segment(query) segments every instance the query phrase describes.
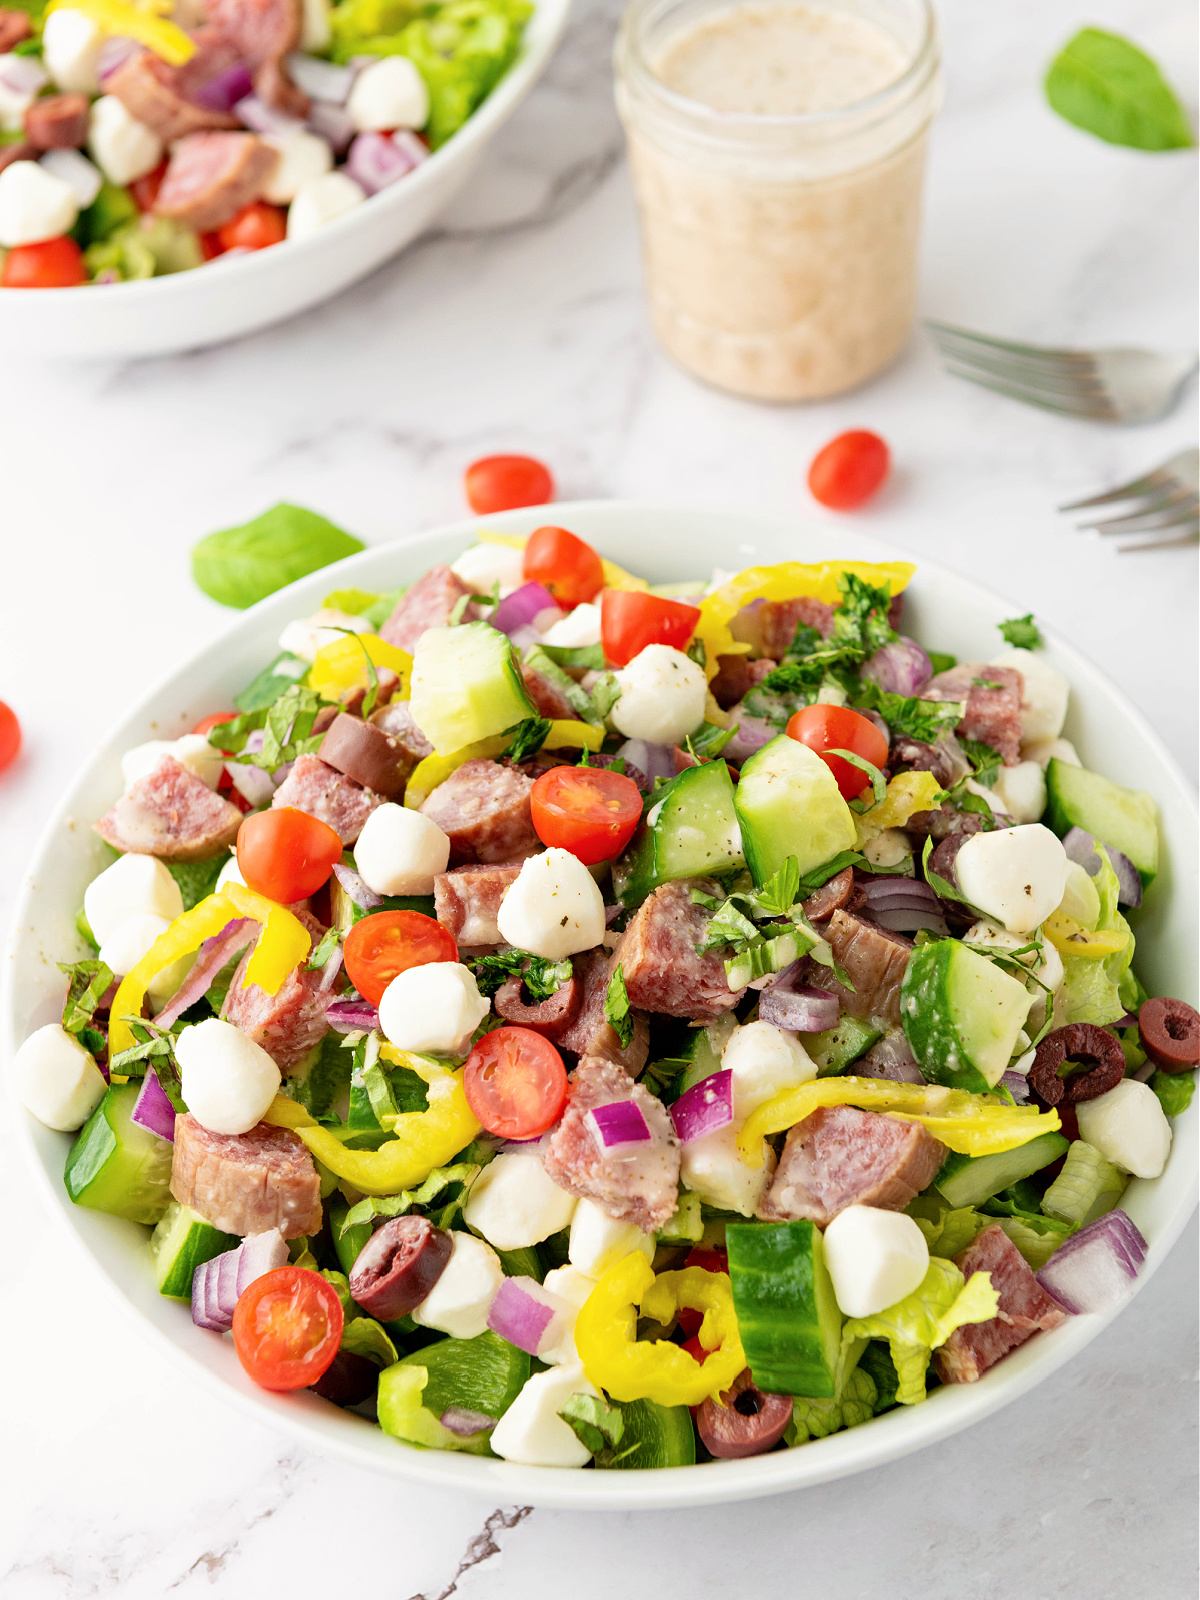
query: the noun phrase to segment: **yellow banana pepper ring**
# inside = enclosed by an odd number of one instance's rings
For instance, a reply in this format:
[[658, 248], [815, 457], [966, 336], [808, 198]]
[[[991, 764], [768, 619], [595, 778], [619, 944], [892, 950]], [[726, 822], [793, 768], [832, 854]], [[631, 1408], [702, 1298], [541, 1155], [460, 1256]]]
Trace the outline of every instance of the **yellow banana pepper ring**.
[[884, 798], [856, 818], [860, 846], [871, 841], [886, 829], [903, 827], [916, 812], [934, 809], [944, 791], [932, 773], [923, 771], [910, 771], [896, 775], [889, 781]]
[[452, 1071], [419, 1057], [384, 1046], [380, 1053], [383, 1058], [416, 1071], [427, 1083], [428, 1105], [426, 1111], [400, 1114], [395, 1121], [393, 1138], [374, 1150], [348, 1150], [333, 1132], [318, 1125], [304, 1109], [284, 1095], [278, 1095], [262, 1120], [270, 1124], [293, 1129], [319, 1162], [366, 1195], [385, 1196], [417, 1187], [436, 1167], [445, 1165], [482, 1131], [468, 1105], [462, 1085], [463, 1069]]
[[[747, 1364], [738, 1331], [729, 1277], [694, 1267], [655, 1276], [644, 1254], [638, 1250], [617, 1262], [604, 1273], [579, 1313], [575, 1330], [575, 1343], [589, 1381], [624, 1403], [644, 1397], [664, 1406], [695, 1405], [728, 1389]], [[704, 1312], [698, 1337], [703, 1348], [711, 1353], [703, 1364], [672, 1342], [637, 1340], [636, 1327], [638, 1310], [660, 1322], [669, 1323], [681, 1305]]]
[[[435, 754], [420, 761], [408, 780], [404, 796], [404, 805], [412, 810], [418, 808], [435, 788], [469, 759], [496, 759], [510, 742], [507, 734], [497, 734], [468, 745], [447, 756]], [[605, 728], [575, 720], [554, 720], [542, 748], [553, 750], [563, 748], [585, 748], [591, 751], [599, 751], [603, 743]]]
[[206, 939], [218, 933], [238, 915], [254, 919], [263, 926], [246, 969], [245, 985], [256, 984], [269, 994], [275, 994], [290, 973], [310, 954], [311, 937], [301, 922], [284, 907], [240, 884], [230, 883], [172, 921], [143, 958], [124, 977], [112, 1002], [109, 1049], [112, 1056], [137, 1043], [125, 1016], [139, 1016], [150, 980], [182, 957], [197, 951]]
[[171, 65], [182, 65], [195, 54], [196, 47], [192, 39], [176, 24], [158, 13], [171, 8], [164, 0], [152, 0], [148, 3], [133, 4], [126, 0], [50, 0], [45, 7], [45, 15], [64, 6], [83, 13], [109, 35], [134, 39], [148, 48]]
[[409, 699], [413, 658], [373, 633], [341, 636], [318, 651], [309, 672], [308, 683], [325, 700], [336, 701], [352, 689], [369, 687], [366, 658], [377, 668], [385, 667], [397, 674], [401, 681], [393, 699], [400, 700]]
[[1103, 960], [1124, 950], [1130, 937], [1128, 931], [1117, 929], [1091, 931], [1064, 913], [1056, 911], [1046, 918], [1042, 926], [1043, 933], [1063, 956], [1073, 956], [1091, 960]]
[[1011, 1106], [991, 1097], [937, 1085], [916, 1085], [849, 1076], [813, 1080], [778, 1094], [751, 1113], [738, 1136], [739, 1153], [751, 1168], [763, 1165], [762, 1139], [796, 1125], [820, 1107], [847, 1104], [924, 1124], [928, 1131], [954, 1152], [974, 1156], [999, 1153], [1022, 1146], [1042, 1134], [1057, 1130], [1061, 1125], [1057, 1110], [1040, 1113], [1035, 1105]]

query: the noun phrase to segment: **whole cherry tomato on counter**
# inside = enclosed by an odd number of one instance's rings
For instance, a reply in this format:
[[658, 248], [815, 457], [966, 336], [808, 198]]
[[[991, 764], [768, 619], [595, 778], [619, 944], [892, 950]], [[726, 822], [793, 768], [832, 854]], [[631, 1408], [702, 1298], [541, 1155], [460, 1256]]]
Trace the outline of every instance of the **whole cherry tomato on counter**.
[[372, 913], [355, 923], [344, 940], [344, 957], [347, 973], [357, 989], [371, 1004], [378, 1006], [388, 986], [399, 973], [420, 965], [458, 961], [458, 949], [452, 935], [434, 919], [416, 911], [402, 909]]
[[269, 247], [283, 241], [286, 235], [286, 214], [282, 208], [263, 201], [256, 201], [246, 206], [215, 232], [223, 250], [242, 249], [253, 251]]
[[248, 815], [238, 831], [236, 848], [238, 867], [247, 887], [281, 904], [288, 904], [313, 894], [327, 882], [342, 853], [342, 842], [336, 831], [317, 818], [294, 807], [283, 807]]
[[538, 1137], [553, 1125], [565, 1104], [568, 1089], [567, 1076], [562, 1057], [552, 1043], [534, 1030], [518, 1026], [502, 1026], [485, 1035], [471, 1050], [464, 1070], [463, 1089], [470, 1109], [486, 1131], [508, 1139], [528, 1139]]
[[466, 497], [472, 510], [480, 514], [548, 503], [554, 496], [554, 481], [548, 469], [534, 458], [521, 455], [497, 455], [479, 459], [467, 467], [464, 480]]
[[701, 615], [698, 607], [641, 592], [609, 589], [604, 591], [601, 602], [601, 631], [605, 657], [615, 666], [624, 667], [649, 644], [662, 644], [683, 651], [691, 638]]
[[851, 430], [834, 438], [817, 453], [810, 466], [808, 480], [809, 491], [817, 501], [830, 509], [849, 510], [861, 505], [878, 490], [887, 476], [890, 464], [890, 451], [885, 441], [876, 434], [866, 430]]
[[338, 1351], [345, 1321], [341, 1303], [332, 1285], [317, 1272], [294, 1266], [288, 1266], [271, 1271], [251, 1283], [241, 1294], [235, 1307], [232, 1332], [237, 1353], [245, 1372], [261, 1387], [278, 1392], [300, 1389], [315, 1383], [330, 1366]]
[[868, 787], [870, 780], [867, 774], [838, 756], [827, 753], [834, 749], [845, 749], [880, 768], [887, 762], [888, 742], [884, 735], [870, 720], [849, 708], [826, 704], [814, 704], [799, 710], [788, 722], [786, 731], [788, 736], [806, 745], [821, 757], [829, 767], [844, 799], [854, 799]]
[[531, 795], [533, 825], [540, 839], [548, 846], [566, 849], [588, 866], [616, 858], [635, 833], [642, 814], [642, 794], [629, 777], [604, 768], [576, 766], [550, 768], [535, 781]]
[[77, 286], [87, 281], [80, 246], [67, 235], [59, 237], [35, 243], [13, 247], [8, 251], [0, 278], [0, 286], [8, 288], [37, 288]]
[[523, 575], [527, 581], [541, 583], [565, 609], [569, 609], [581, 603], [592, 601], [604, 585], [604, 573], [601, 558], [592, 546], [565, 529], [554, 526], [545, 526], [534, 531], [524, 548]]
[[22, 739], [20, 724], [15, 712], [5, 702], [0, 702], [0, 772], [8, 767], [16, 758], [20, 750]]

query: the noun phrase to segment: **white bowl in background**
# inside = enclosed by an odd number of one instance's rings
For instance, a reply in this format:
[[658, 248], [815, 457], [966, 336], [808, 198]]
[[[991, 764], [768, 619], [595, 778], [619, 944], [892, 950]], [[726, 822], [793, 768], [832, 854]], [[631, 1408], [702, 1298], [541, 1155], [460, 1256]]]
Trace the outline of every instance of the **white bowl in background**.
[[518, 106], [547, 65], [566, 25], [571, 0], [536, 0], [516, 61], [502, 80], [457, 133], [417, 169], [303, 241], [289, 241], [248, 255], [218, 259], [200, 268], [143, 281], [62, 289], [0, 289], [0, 345], [7, 353], [65, 358], [131, 358], [199, 348], [255, 331], [315, 305], [362, 278], [414, 240], [460, 191], [479, 161], [488, 142]]
[[[51, 1132], [13, 1103], [10, 1109], [45, 1200], [99, 1269], [99, 1278], [180, 1366], [240, 1408], [316, 1450], [380, 1473], [486, 1496], [493, 1502], [587, 1509], [658, 1508], [755, 1498], [833, 1479], [896, 1459], [967, 1427], [1022, 1395], [1078, 1353], [1112, 1318], [1080, 1316], [1032, 1339], [973, 1385], [939, 1387], [925, 1402], [787, 1452], [683, 1468], [623, 1472], [544, 1469], [403, 1446], [370, 1423], [306, 1393], [283, 1395], [260, 1390], [244, 1375], [231, 1342], [194, 1328], [187, 1306], [156, 1294], [145, 1228], [71, 1205], [61, 1178], [71, 1136]], [[30, 1030], [59, 1016], [63, 983], [53, 963], [82, 953], [72, 921], [85, 887], [102, 863], [101, 846], [89, 827], [121, 789], [120, 752], [151, 737], [174, 737], [241, 689], [273, 655], [285, 622], [313, 611], [335, 587], [387, 590], [460, 553], [480, 526], [526, 534], [551, 514], [544, 507], [463, 522], [395, 545], [369, 549], [271, 596], [238, 619], [223, 637], [170, 675], [123, 719], [86, 764], [46, 828], [19, 896], [0, 985], [0, 1055], [6, 1062]], [[1196, 1002], [1197, 817], [1193, 794], [1143, 715], [1087, 660], [1051, 634], [1044, 655], [1073, 685], [1066, 730], [1085, 761], [1115, 780], [1151, 791], [1160, 806], [1164, 848], [1161, 871], [1136, 918], [1139, 970], [1156, 991]], [[704, 577], [715, 564], [732, 570], [756, 561], [903, 558], [903, 552], [856, 533], [811, 526], [789, 518], [594, 501], [556, 506], [552, 514], [616, 561], [655, 582]], [[1012, 606], [934, 563], [920, 563], [906, 602], [905, 627], [930, 646], [969, 659], [990, 656], [1001, 642], [995, 628]], [[1162, 1262], [1196, 1204], [1198, 1103], [1174, 1123], [1174, 1148], [1162, 1178], [1132, 1181], [1122, 1203], [1149, 1242], [1139, 1288]]]

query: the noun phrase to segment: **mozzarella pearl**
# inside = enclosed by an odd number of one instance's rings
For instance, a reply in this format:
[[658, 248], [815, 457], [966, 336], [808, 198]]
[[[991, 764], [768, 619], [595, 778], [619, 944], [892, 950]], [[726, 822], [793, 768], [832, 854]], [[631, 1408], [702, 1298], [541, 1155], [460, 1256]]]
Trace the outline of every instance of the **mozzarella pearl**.
[[490, 1001], [480, 995], [474, 976], [463, 964], [441, 961], [411, 968], [397, 975], [384, 992], [379, 1005], [380, 1026], [388, 1041], [399, 1049], [447, 1055], [466, 1055], [473, 1032], [490, 1012]]
[[1038, 822], [1046, 809], [1047, 794], [1043, 768], [1035, 760], [1024, 760], [1016, 765], [1000, 768], [992, 792], [1003, 808], [1016, 824]]
[[599, 1279], [608, 1267], [636, 1251], [641, 1251], [649, 1261], [653, 1260], [656, 1246], [654, 1234], [647, 1235], [635, 1225], [614, 1220], [591, 1200], [583, 1199], [577, 1203], [571, 1222], [568, 1257], [571, 1266], [591, 1279]]
[[1108, 1092], [1076, 1106], [1080, 1137], [1115, 1165], [1139, 1178], [1150, 1179], [1158, 1177], [1165, 1167], [1172, 1143], [1172, 1129], [1158, 1098], [1148, 1084], [1125, 1078]]
[[14, 161], [0, 173], [0, 246], [8, 248], [44, 241], [67, 233], [76, 221], [79, 209], [74, 191], [68, 183], [34, 161]]
[[189, 1111], [209, 1132], [233, 1135], [245, 1133], [259, 1123], [280, 1089], [281, 1073], [269, 1054], [232, 1024], [214, 1017], [182, 1030], [175, 1049], [181, 1072], [181, 1093]]
[[1082, 766], [1081, 761], [1073, 744], [1069, 740], [1058, 738], [1049, 740], [1035, 741], [1022, 746], [1022, 755], [1035, 762], [1044, 772], [1052, 758], [1074, 766]]
[[496, 922], [504, 941], [553, 962], [598, 946], [605, 934], [605, 914], [602, 894], [588, 868], [566, 849], [552, 848], [525, 860], [518, 876], [503, 895]]
[[51, 12], [45, 19], [42, 42], [44, 64], [60, 91], [95, 94], [98, 89], [97, 67], [105, 39], [104, 31], [90, 16], [78, 10], [63, 8]]
[[147, 174], [162, 161], [164, 146], [155, 130], [137, 120], [115, 96], [105, 95], [93, 102], [89, 115], [88, 149], [107, 179], [115, 185], [124, 186]]
[[327, 49], [332, 39], [329, 0], [301, 0], [301, 28], [298, 46], [300, 51], [319, 55]]
[[629, 738], [642, 738], [652, 743], [672, 745], [678, 743], [704, 720], [707, 682], [704, 670], [682, 652], [661, 644], [650, 644], [615, 675], [621, 692], [612, 710], [611, 719], [617, 730]]
[[918, 1289], [929, 1268], [929, 1250], [917, 1223], [907, 1215], [863, 1205], [850, 1205], [836, 1215], [824, 1233], [824, 1251], [839, 1308], [848, 1317], [869, 1317], [896, 1303]]
[[595, 1287], [595, 1280], [571, 1265], [565, 1265], [546, 1274], [542, 1287], [555, 1297], [566, 1309], [559, 1322], [560, 1332], [556, 1342], [540, 1347], [538, 1359], [550, 1365], [567, 1364], [579, 1361], [574, 1339], [574, 1330], [579, 1312]]
[[993, 664], [1014, 668], [1021, 673], [1023, 684], [1021, 699], [1021, 740], [1030, 742], [1058, 738], [1065, 720], [1070, 687], [1066, 679], [1040, 656], [1025, 648], [1009, 648], [993, 657]]
[[[123, 978], [148, 953], [156, 941], [170, 926], [168, 919], [153, 913], [136, 913], [120, 922], [99, 949], [99, 960], [109, 967], [116, 978]], [[195, 956], [188, 953], [152, 977], [147, 987], [147, 993], [156, 1006], [161, 1007], [176, 992], [194, 962]]]
[[329, 143], [318, 135], [301, 128], [280, 136], [268, 136], [264, 142], [277, 150], [279, 159], [266, 181], [263, 191], [264, 198], [274, 204], [290, 204], [304, 184], [329, 172], [333, 165], [333, 155]]
[[578, 1201], [551, 1181], [535, 1151], [498, 1154], [482, 1171], [471, 1188], [463, 1213], [465, 1222], [498, 1250], [514, 1250], [536, 1245], [569, 1225]]
[[429, 92], [419, 71], [407, 57], [398, 55], [380, 57], [358, 73], [348, 99], [346, 108], [357, 131], [388, 131], [400, 128], [421, 129], [428, 120], [430, 107]]
[[388, 802], [371, 813], [355, 846], [355, 862], [358, 871], [370, 889], [380, 895], [427, 895], [433, 892], [434, 877], [446, 871], [450, 849], [449, 838], [433, 820], [418, 811]]
[[126, 791], [141, 778], [148, 776], [157, 768], [164, 756], [170, 756], [203, 781], [211, 789], [217, 789], [224, 763], [224, 756], [213, 747], [203, 735], [187, 734], [174, 741], [154, 740], [132, 748], [123, 755], [121, 761], [122, 778]]
[[911, 858], [913, 850], [905, 832], [898, 828], [886, 828], [863, 845], [863, 853], [869, 863], [879, 867], [890, 867], [897, 866]]
[[733, 1076], [734, 1127], [739, 1129], [753, 1110], [783, 1090], [813, 1080], [819, 1070], [808, 1056], [796, 1035], [767, 1022], [756, 1021], [737, 1028], [730, 1038], [721, 1058], [722, 1069], [731, 1071]]
[[138, 913], [151, 913], [169, 921], [182, 914], [183, 906], [181, 891], [165, 864], [152, 856], [131, 853], [123, 856], [97, 876], [88, 886], [84, 895], [84, 915], [97, 943], [102, 947], [123, 921]]
[[486, 1331], [490, 1307], [504, 1276], [500, 1260], [489, 1244], [463, 1231], [452, 1231], [452, 1254], [432, 1290], [411, 1314], [414, 1322], [460, 1339], [474, 1338]]
[[325, 226], [364, 202], [367, 192], [343, 171], [331, 171], [319, 177], [310, 179], [300, 187], [288, 211], [287, 238], [292, 241], [308, 239]]
[[14, 62], [28, 63], [16, 68], [16, 82], [23, 86], [18, 88], [9, 83], [6, 76], [0, 76], [0, 129], [13, 132], [23, 131], [25, 111], [35, 102], [48, 77], [39, 67], [35, 60], [5, 54], [0, 56], [0, 69], [4, 69]]
[[965, 899], [1013, 933], [1031, 933], [1060, 903], [1066, 886], [1068, 861], [1061, 842], [1042, 824], [1037, 823], [971, 835], [961, 847], [954, 862], [958, 886]]
[[730, 1124], [714, 1132], [684, 1144], [681, 1151], [681, 1182], [688, 1189], [699, 1195], [702, 1200], [719, 1209], [737, 1212], [748, 1217], [755, 1214], [770, 1185], [777, 1160], [769, 1144], [763, 1140], [763, 1163], [754, 1169], [742, 1159], [737, 1146], [737, 1126]]
[[581, 1363], [572, 1363], [535, 1374], [526, 1383], [490, 1435], [491, 1449], [503, 1459], [533, 1466], [579, 1468], [591, 1461], [591, 1453], [558, 1413], [573, 1394], [597, 1396], [598, 1392], [587, 1379]]
[[451, 569], [460, 580], [475, 592], [489, 595], [494, 585], [499, 584], [501, 597], [524, 585], [523, 566], [523, 551], [505, 545], [482, 543], [467, 550], [451, 564]]
[[283, 651], [299, 657], [312, 664], [319, 650], [342, 639], [346, 630], [356, 633], [371, 633], [371, 624], [363, 617], [350, 615], [334, 608], [323, 608], [309, 617], [294, 620], [286, 626], [279, 639], [279, 648]]
[[93, 1058], [60, 1024], [54, 1023], [39, 1028], [23, 1042], [13, 1059], [12, 1066], [16, 1094], [27, 1109], [46, 1126], [57, 1131], [72, 1132], [80, 1128], [103, 1098], [107, 1085]]
[[584, 602], [578, 605], [566, 616], [553, 623], [543, 636], [545, 643], [555, 647], [572, 648], [581, 648], [599, 644], [601, 639], [601, 613], [598, 605]]

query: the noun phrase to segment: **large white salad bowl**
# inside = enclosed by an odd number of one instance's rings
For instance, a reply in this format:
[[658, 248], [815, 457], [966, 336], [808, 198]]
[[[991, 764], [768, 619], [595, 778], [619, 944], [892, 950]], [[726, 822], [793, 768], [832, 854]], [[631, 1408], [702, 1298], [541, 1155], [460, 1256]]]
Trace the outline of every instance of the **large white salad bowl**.
[[459, 131], [415, 171], [303, 241], [293, 241], [239, 257], [221, 258], [198, 269], [143, 281], [68, 289], [0, 289], [0, 347], [10, 354], [67, 358], [129, 358], [197, 349], [252, 332], [314, 306], [362, 278], [421, 234], [467, 182], [491, 139], [524, 98], [547, 65], [566, 25], [571, 0], [536, 0], [517, 59], [500, 83]]
[[[919, 1406], [901, 1408], [851, 1431], [758, 1458], [655, 1471], [573, 1471], [537, 1468], [403, 1446], [368, 1422], [306, 1393], [283, 1397], [257, 1388], [243, 1374], [231, 1342], [193, 1327], [187, 1306], [156, 1294], [144, 1228], [71, 1205], [61, 1179], [70, 1137], [45, 1129], [14, 1102], [10, 1108], [45, 1200], [99, 1269], [100, 1278], [189, 1376], [206, 1383], [240, 1408], [310, 1446], [376, 1472], [487, 1496], [494, 1502], [602, 1509], [671, 1507], [758, 1497], [833, 1479], [896, 1459], [966, 1428], [1022, 1395], [1078, 1353], [1111, 1319], [1083, 1315], [1031, 1340], [974, 1385], [940, 1388]], [[121, 721], [84, 767], [47, 826], [20, 894], [0, 987], [0, 1055], [6, 1063], [30, 1030], [59, 1016], [64, 982], [53, 963], [82, 954], [72, 921], [86, 885], [103, 860], [90, 826], [120, 790], [120, 752], [151, 737], [173, 737], [209, 711], [225, 706], [273, 654], [284, 623], [312, 611], [337, 586], [384, 590], [414, 579], [433, 562], [454, 559], [481, 526], [522, 534], [548, 519], [543, 508], [456, 524], [392, 546], [372, 548], [274, 595], [239, 618], [219, 641], [179, 667]], [[1163, 866], [1136, 921], [1138, 969], [1153, 991], [1196, 1001], [1196, 813], [1193, 797], [1167, 751], [1141, 715], [1091, 663], [1051, 635], [1045, 653], [1073, 685], [1066, 731], [1087, 763], [1116, 780], [1152, 791], [1162, 812]], [[759, 561], [903, 558], [903, 552], [852, 532], [815, 527], [789, 518], [614, 503], [555, 506], [553, 515], [619, 563], [653, 581], [682, 580]], [[904, 627], [933, 648], [985, 660], [1001, 644], [996, 629], [1010, 605], [933, 563], [922, 563], [908, 592]], [[1198, 1104], [1174, 1123], [1174, 1148], [1162, 1178], [1131, 1183], [1123, 1204], [1150, 1244], [1139, 1287], [1162, 1262], [1196, 1203]]]

